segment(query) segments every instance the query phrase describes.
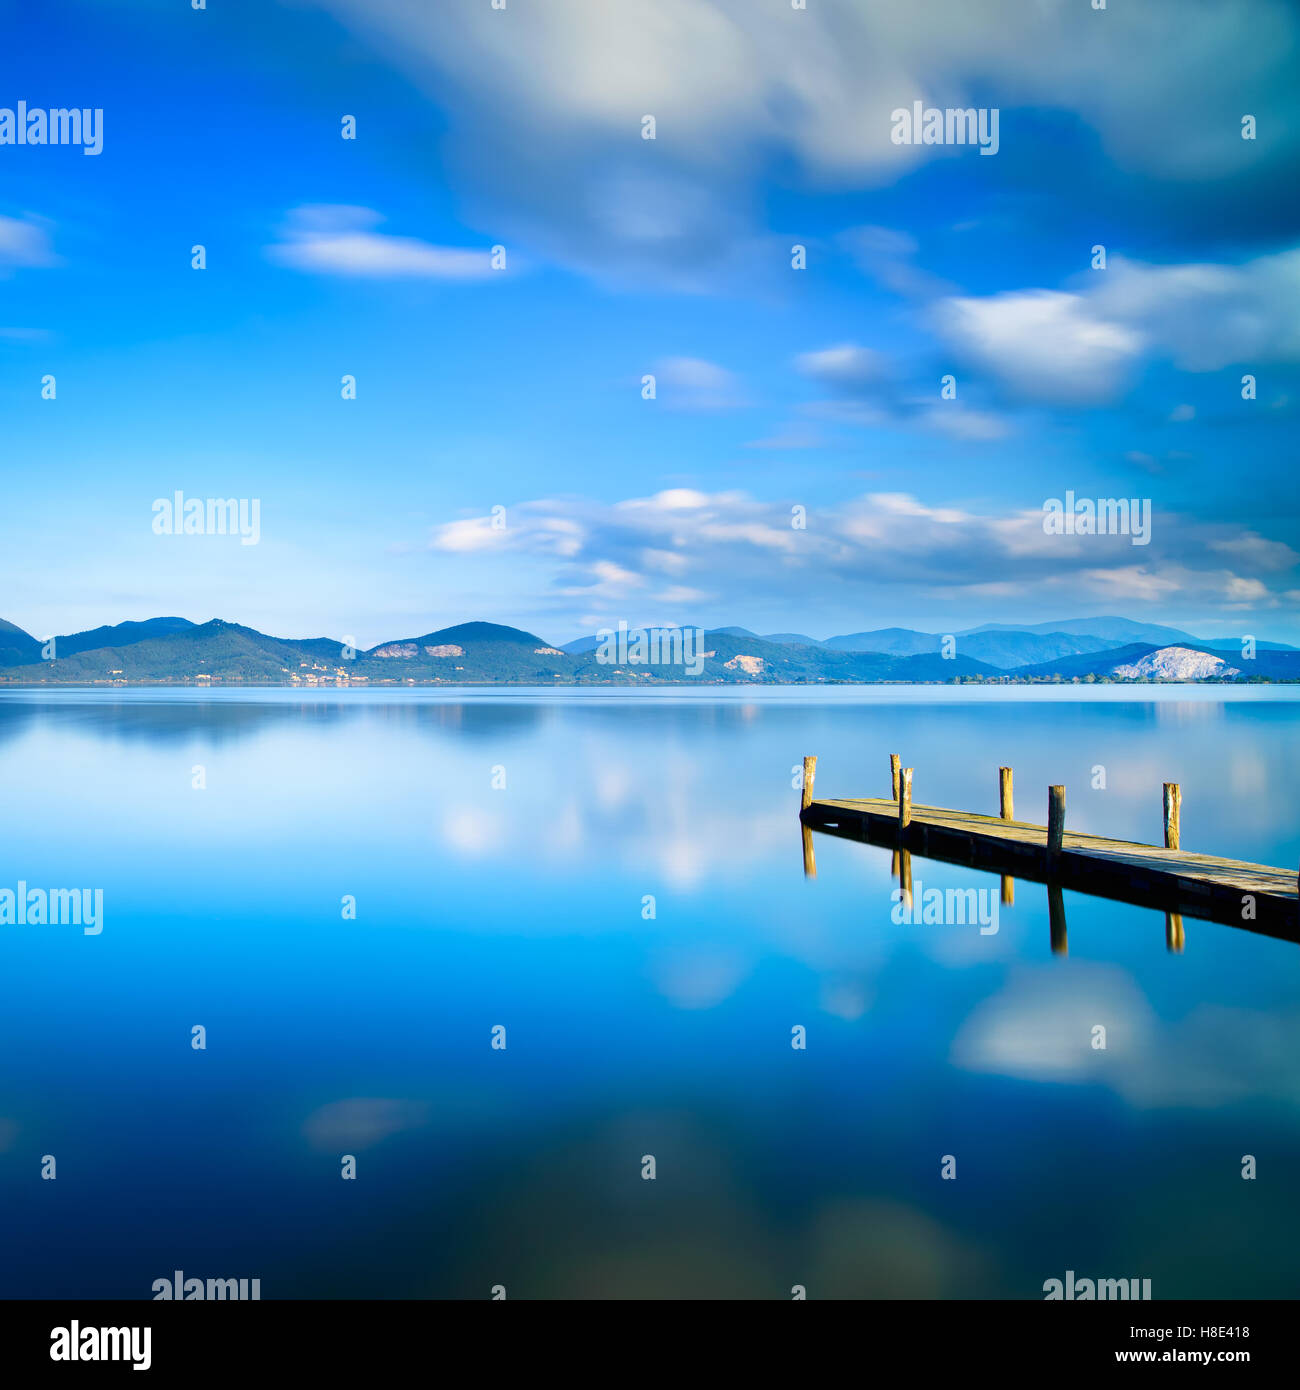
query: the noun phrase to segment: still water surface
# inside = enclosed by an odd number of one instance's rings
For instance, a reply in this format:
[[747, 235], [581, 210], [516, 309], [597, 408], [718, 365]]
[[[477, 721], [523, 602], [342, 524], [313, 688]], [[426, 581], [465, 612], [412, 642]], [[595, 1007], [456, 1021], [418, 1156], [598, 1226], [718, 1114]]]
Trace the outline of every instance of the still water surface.
[[[1157, 841], [1163, 780], [1182, 783], [1184, 847], [1289, 866], [1300, 852], [1300, 703], [1285, 689], [866, 689], [625, 693], [621, 692], [8, 691], [0, 695], [0, 887], [102, 887], [105, 928], [0, 925], [0, 1295], [150, 1297], [153, 1280], [173, 1275], [260, 1278], [263, 1297], [473, 1297], [724, 1297], [945, 1297], [1039, 1298], [1048, 1277], [1151, 1278], [1155, 1298], [1300, 1296], [1300, 947], [1185, 917], [1184, 953], [1167, 952], [1163, 914], [1066, 893], [1069, 956], [1052, 955], [1045, 888], [1022, 881], [991, 934], [971, 925], [895, 925], [888, 851], [818, 835], [816, 881], [804, 880], [792, 774], [806, 752], [819, 754], [818, 795], [887, 795], [890, 751], [915, 768], [915, 800], [996, 813], [998, 764], [1015, 766], [1018, 815], [1042, 821], [1048, 783], [1066, 783], [1070, 827]], [[913, 858], [914, 887], [997, 887], [997, 877]], [[356, 1181], [340, 1179], [342, 1155], [356, 1157]]]

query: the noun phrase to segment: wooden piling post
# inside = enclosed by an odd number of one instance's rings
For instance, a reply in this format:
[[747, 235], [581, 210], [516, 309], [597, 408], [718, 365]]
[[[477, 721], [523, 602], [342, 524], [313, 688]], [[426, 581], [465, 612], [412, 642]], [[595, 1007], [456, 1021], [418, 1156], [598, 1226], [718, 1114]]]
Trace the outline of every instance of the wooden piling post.
[[1051, 785], [1049, 789], [1048, 823], [1047, 830], [1047, 849], [1049, 856], [1059, 855], [1062, 849], [1065, 821], [1065, 787], [1061, 785]]
[[1000, 819], [1009, 821], [1014, 820], [1013, 787], [1013, 771], [1011, 767], [1004, 766], [999, 769]]
[[[1158, 853], [1158, 844], [1140, 845], [1089, 834], [1072, 835], [1068, 867], [1065, 861], [1065, 786], [1050, 785], [1047, 825], [1005, 820], [994, 814], [967, 813], [928, 805], [912, 807], [913, 769], [899, 769], [898, 798], [872, 797], [834, 802], [814, 801], [815, 757], [810, 756], [791, 773], [796, 787], [803, 777], [801, 825], [894, 851], [891, 872], [902, 877], [904, 850], [914, 850], [949, 863], [975, 866], [1001, 876], [1002, 901], [1009, 909], [1015, 902], [1014, 874], [1035, 882], [1068, 886], [1094, 896], [1135, 903], [1168, 913], [1167, 938], [1171, 951], [1182, 948], [1181, 907], [1202, 918], [1285, 940], [1300, 941], [1296, 920], [1296, 863], [1284, 870], [1215, 856], [1183, 853], [1177, 837], [1180, 805], [1178, 783], [1166, 785], [1166, 843], [1180, 846]], [[1053, 936], [1062, 942], [1063, 930]]]
[[803, 869], [805, 878], [815, 879], [817, 875], [812, 828], [805, 823], [802, 827]]
[[1163, 786], [1164, 840], [1166, 849], [1180, 850], [1180, 826], [1181, 792], [1179, 784], [1166, 782]]
[[900, 870], [900, 900], [906, 912], [910, 913], [913, 905], [912, 859], [911, 852], [905, 849], [901, 851]]
[[900, 785], [900, 757], [896, 754], [890, 754], [890, 759], [892, 794], [892, 798], [896, 803], [899, 797]]

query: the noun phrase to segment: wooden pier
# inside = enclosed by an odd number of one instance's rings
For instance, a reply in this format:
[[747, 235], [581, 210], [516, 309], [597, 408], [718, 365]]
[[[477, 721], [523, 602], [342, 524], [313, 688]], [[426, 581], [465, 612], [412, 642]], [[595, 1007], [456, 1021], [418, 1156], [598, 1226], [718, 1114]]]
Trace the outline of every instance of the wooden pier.
[[817, 759], [805, 759], [800, 818], [805, 830], [805, 869], [812, 861], [811, 829], [822, 832], [1003, 875], [1003, 902], [1013, 901], [1013, 877], [1044, 883], [1057, 892], [1063, 888], [1161, 910], [1169, 914], [1167, 933], [1171, 950], [1182, 949], [1182, 914], [1299, 942], [1297, 871], [1181, 850], [1181, 794], [1177, 784], [1164, 784], [1166, 848], [1073, 832], [1065, 828], [1065, 788], [1048, 788], [1048, 825], [1012, 820], [1011, 769], [999, 768], [1001, 817], [917, 804], [911, 800], [912, 774], [891, 757], [891, 779], [898, 792], [891, 798], [817, 800], [812, 793]]

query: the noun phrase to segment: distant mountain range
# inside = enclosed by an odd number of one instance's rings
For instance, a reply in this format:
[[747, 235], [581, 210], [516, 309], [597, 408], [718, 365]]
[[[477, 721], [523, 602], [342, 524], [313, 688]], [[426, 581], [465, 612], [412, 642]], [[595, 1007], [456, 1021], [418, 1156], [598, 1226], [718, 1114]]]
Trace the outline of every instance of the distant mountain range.
[[0, 619], [0, 684], [429, 684], [707, 684], [928, 683], [1026, 681], [1300, 681], [1300, 650], [1282, 643], [1257, 641], [1254, 657], [1246, 657], [1241, 642], [1198, 638], [1177, 629], [1108, 617], [1022, 626], [991, 624], [950, 635], [887, 627], [820, 640], [791, 632], [760, 636], [738, 626], [707, 630], [698, 652], [655, 650], [638, 662], [635, 645], [613, 657], [595, 634], [555, 647], [533, 633], [493, 623], [472, 622], [355, 651], [334, 638], [282, 639], [220, 619], [198, 625], [180, 617], [160, 617], [56, 637], [50, 645]]

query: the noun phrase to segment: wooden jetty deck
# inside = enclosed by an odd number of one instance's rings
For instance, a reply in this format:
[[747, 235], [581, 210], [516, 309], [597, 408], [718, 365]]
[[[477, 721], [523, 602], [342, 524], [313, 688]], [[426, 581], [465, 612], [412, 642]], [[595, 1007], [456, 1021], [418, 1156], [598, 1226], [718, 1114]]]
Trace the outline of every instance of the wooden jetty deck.
[[[901, 798], [813, 800], [811, 782], [816, 759], [806, 764], [801, 819], [805, 827], [906, 852], [1077, 891], [1239, 927], [1290, 941], [1300, 941], [1296, 871], [1181, 850], [1178, 812], [1182, 801], [1175, 783], [1165, 788], [1166, 848], [1064, 830], [1064, 788], [1050, 788], [1048, 825], [910, 803], [911, 769], [899, 771], [896, 758], [891, 760]], [[1003, 811], [1011, 810], [1010, 769], [1001, 769]]]

